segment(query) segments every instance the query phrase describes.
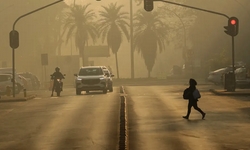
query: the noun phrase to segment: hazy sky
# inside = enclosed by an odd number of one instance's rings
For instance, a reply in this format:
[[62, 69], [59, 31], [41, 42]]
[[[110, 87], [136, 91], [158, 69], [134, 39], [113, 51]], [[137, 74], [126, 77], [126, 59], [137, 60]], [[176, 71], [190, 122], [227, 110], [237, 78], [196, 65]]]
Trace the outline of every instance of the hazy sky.
[[[111, 3], [117, 3], [119, 5], [124, 5], [123, 11], [129, 11], [130, 7], [130, 0], [103, 0], [99, 1], [93, 0], [75, 0], [75, 1], [76, 4], [80, 4], [85, 5], [91, 3], [91, 4], [90, 8], [94, 10], [95, 11], [97, 11], [101, 9], [101, 6], [103, 6], [107, 5]], [[142, 4], [139, 6], [136, 5], [134, 0], [133, 1], [133, 9], [136, 10], [139, 8], [139, 9], [143, 9], [143, 5]], [[73, 4], [74, 2], [74, 0], [64, 0], [65, 3], [69, 5]]]
[[[125, 5], [129, 5], [129, 2], [131, 1], [127, 0], [104, 0], [100, 1], [92, 0], [75, 0], [76, 5], [77, 4], [84, 4], [82, 5], [90, 3], [94, 6], [98, 6], [96, 7], [103, 5], [108, 4], [112, 2], [114, 3], [117, 2], [119, 4]], [[71, 5], [69, 4], [73, 4], [74, 2], [74, 0], [64, 0], [65, 3]]]
[[[1, 43], [0, 47], [2, 51], [10, 53], [9, 41], [8, 35], [11, 28], [14, 20], [20, 15], [37, 8], [41, 5], [41, 6], [46, 5], [47, 2], [54, 2], [58, 0], [0, 0], [0, 17]], [[224, 13], [230, 16], [235, 16], [239, 17], [240, 21], [240, 34], [237, 36], [235, 44], [237, 50], [237, 46], [239, 42], [244, 40], [242, 36], [248, 29], [249, 22], [247, 17], [241, 16], [242, 14], [246, 16], [250, 14], [249, 11], [250, 3], [247, 2], [250, 0], [210, 0], [209, 2], [204, 0], [186, 0], [187, 4], [193, 6], [216, 11]], [[173, 65], [177, 65], [181, 66], [183, 62], [181, 53], [182, 47], [174, 47], [176, 41], [173, 38], [168, 46], [167, 44], [166, 50], [157, 56], [156, 62], [152, 72], [152, 76], [156, 76], [162, 72], [159, 71], [167, 72], [171, 69]], [[128, 41], [124, 40], [118, 53], [120, 77], [130, 77], [130, 45]], [[124, 11], [129, 12], [130, 6], [130, 0], [103, 0], [99, 1], [93, 0], [75, 0], [75, 3], [85, 5], [90, 3], [92, 4], [88, 7], [98, 13], [98, 11], [102, 9], [101, 6], [106, 6], [111, 3], [117, 3], [117, 5], [122, 5], [126, 6], [121, 10]], [[216, 29], [215, 36], [222, 35], [223, 38], [227, 38], [230, 45], [230, 39], [223, 31], [223, 26], [227, 24], [227, 20], [215, 15], [197, 11], [196, 15], [197, 14], [202, 17], [203, 13], [206, 19], [213, 21], [211, 22], [216, 22], [210, 31], [212, 31]], [[147, 77], [147, 72], [146, 67], [140, 54], [135, 51], [135, 77]], [[202, 34], [207, 32], [208, 26], [204, 23], [205, 24], [196, 25], [202, 27], [199, 33], [193, 31], [192, 36], [198, 38], [202, 37], [205, 41], [199, 42], [200, 46], [198, 45], [197, 47], [201, 48], [209, 46], [215, 44], [210, 41], [217, 38], [215, 37], [212, 38], [214, 39], [206, 40]], [[115, 56], [111, 53], [110, 57], [100, 59], [98, 58], [91, 58], [90, 60], [94, 60], [96, 65], [103, 64], [115, 68]], [[72, 54], [77, 56], [78, 52], [70, 43], [67, 45], [63, 45], [62, 49], [65, 55], [69, 55]], [[25, 23], [29, 24], [28, 20], [33, 18], [31, 17], [27, 17], [21, 21], [17, 25], [17, 30]], [[169, 5], [164, 3], [158, 2], [154, 2], [154, 11], [156, 11], [157, 6], [162, 5], [169, 7], [174, 5]], [[143, 9], [143, 3], [139, 6], [135, 6], [135, 0], [133, 2], [134, 14], [137, 9]], [[21, 41], [20, 46], [17, 51], [17, 57], [20, 52], [21, 54], [22, 47], [26, 44]], [[28, 10], [22, 9], [21, 4], [25, 5], [31, 3], [31, 7], [26, 7], [30, 9]], [[68, 5], [74, 4], [74, 0], [63, 0]], [[1, 57], [0, 64], [2, 60], [3, 61], [7, 61], [7, 58]], [[232, 4], [225, 8], [225, 3]], [[168, 0], [171, 1], [179, 2], [182, 0]], [[41, 15], [46, 10], [39, 12]], [[175, 21], [180, 21], [177, 17]], [[34, 13], [33, 17], [37, 16]], [[20, 35], [23, 35], [20, 30]], [[12, 55], [9, 53], [8, 57]], [[189, 38], [187, 35], [187, 41]], [[101, 43], [104, 45], [105, 43]], [[3, 56], [3, 52], [1, 55]]]
[[[76, 0], [75, 1], [77, 4], [92, 3], [103, 4], [113, 2], [120, 2], [118, 3], [130, 2], [127, 0], [103, 0], [99, 1], [93, 0]], [[74, 0], [64, 0], [64, 2], [68, 4], [73, 3], [74, 3], [74, 1]]]

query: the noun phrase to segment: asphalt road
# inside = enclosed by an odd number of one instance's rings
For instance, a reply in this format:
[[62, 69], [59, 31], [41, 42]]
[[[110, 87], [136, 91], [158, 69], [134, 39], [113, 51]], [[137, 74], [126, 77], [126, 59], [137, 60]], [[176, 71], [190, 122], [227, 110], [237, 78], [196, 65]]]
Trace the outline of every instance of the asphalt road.
[[170, 85], [166, 86], [127, 86], [123, 88], [127, 94], [126, 98], [128, 114], [128, 129], [129, 149], [132, 150], [250, 150], [250, 125], [250, 97], [246, 96], [237, 97], [229, 96], [218, 96], [208, 92], [209, 86], [203, 85], [198, 87], [200, 90], [202, 97], [198, 103], [199, 107], [207, 113], [205, 120], [201, 120], [201, 114], [193, 109], [190, 116], [190, 120], [183, 119], [182, 116], [186, 115], [187, 107], [187, 101], [182, 99], [182, 92], [187, 85]]
[[25, 102], [7, 103], [0, 103], [0, 150], [66, 150], [73, 149], [96, 150], [114, 150], [118, 148], [119, 124], [119, 109], [120, 103], [119, 88], [115, 88], [114, 92], [106, 94], [98, 93], [98, 92], [76, 96], [74, 89], [65, 89], [62, 93], [62, 97], [50, 97], [50, 91], [40, 91], [36, 98]]
[[[187, 101], [182, 99], [182, 90], [188, 86], [181, 84], [169, 85], [142, 86], [130, 85], [124, 86], [126, 107], [126, 146], [127, 150], [250, 150], [250, 136], [248, 131], [250, 130], [250, 96], [219, 96], [209, 92], [210, 85], [198, 85], [202, 96], [198, 104], [207, 114], [205, 120], [201, 120], [201, 115], [193, 109], [190, 116], [190, 120], [183, 119], [182, 116], [186, 114], [187, 108]], [[119, 86], [115, 86], [114, 92], [105, 94], [101, 92], [93, 92], [76, 96], [74, 88], [65, 88], [61, 97], [50, 97], [50, 91], [37, 91], [37, 98], [23, 102], [0, 103], [0, 150], [67, 150], [71, 149], [80, 150], [119, 150], [119, 144], [120, 108], [121, 107], [120, 90]]]

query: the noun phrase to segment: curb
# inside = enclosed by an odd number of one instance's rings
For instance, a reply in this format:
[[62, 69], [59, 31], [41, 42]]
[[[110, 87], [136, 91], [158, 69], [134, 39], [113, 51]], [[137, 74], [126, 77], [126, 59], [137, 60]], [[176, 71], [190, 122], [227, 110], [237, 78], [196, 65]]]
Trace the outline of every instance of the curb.
[[121, 101], [120, 110], [120, 128], [119, 145], [119, 150], [125, 150], [129, 149], [127, 147], [127, 136], [128, 138], [127, 129], [127, 117], [126, 108], [127, 110], [126, 105], [126, 98], [124, 94], [125, 94], [125, 92], [123, 86], [120, 86], [120, 97]]
[[12, 98], [6, 98], [0, 99], [0, 102], [21, 102], [33, 99], [37, 96], [35, 95], [31, 95], [26, 97]]
[[250, 96], [250, 91], [248, 92], [239, 92], [241, 91], [237, 92], [238, 91], [232, 92], [228, 92], [224, 90], [219, 91], [214, 89], [209, 89], [209, 91], [217, 95], [226, 96]]

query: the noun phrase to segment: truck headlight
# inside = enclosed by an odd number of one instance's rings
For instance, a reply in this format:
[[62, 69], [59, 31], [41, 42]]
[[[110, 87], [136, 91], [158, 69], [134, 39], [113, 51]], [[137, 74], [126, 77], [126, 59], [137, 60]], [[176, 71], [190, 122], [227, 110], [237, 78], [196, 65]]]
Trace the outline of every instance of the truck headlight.
[[106, 79], [102, 77], [103, 78], [100, 78], [101, 81]]
[[83, 79], [77, 78], [76, 81], [76, 83], [81, 83], [81, 80]]

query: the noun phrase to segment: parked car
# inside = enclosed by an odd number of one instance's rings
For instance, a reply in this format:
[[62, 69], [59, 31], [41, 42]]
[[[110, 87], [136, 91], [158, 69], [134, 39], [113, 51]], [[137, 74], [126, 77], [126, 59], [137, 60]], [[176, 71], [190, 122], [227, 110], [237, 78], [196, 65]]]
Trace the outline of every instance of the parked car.
[[32, 84], [31, 79], [23, 77], [22, 75], [18, 75], [21, 80], [22, 80], [23, 84], [23, 88], [27, 89], [28, 90], [32, 88]]
[[250, 79], [248, 75], [248, 69], [244, 67], [239, 67], [241, 68], [237, 68], [235, 71], [236, 87], [239, 88], [249, 88], [250, 86]]
[[28, 84], [26, 88], [29, 89], [39, 89], [40, 87], [40, 81], [37, 76], [29, 72], [19, 72], [18, 75], [20, 75], [26, 78], [28, 83]]
[[91, 91], [102, 90], [104, 92], [102, 93], [107, 93], [108, 87], [108, 79], [104, 72], [103, 68], [100, 66], [87, 66], [89, 67], [84, 67], [80, 68], [80, 69], [78, 74], [74, 74], [76, 77], [75, 81], [76, 95], [80, 95], [81, 93], [81, 91], [86, 91], [86, 93], [90, 93], [88, 92]]
[[103, 69], [106, 76], [107, 76], [108, 80], [108, 88], [109, 92], [113, 92], [113, 82], [112, 77], [114, 77], [114, 75], [110, 72], [111, 71], [107, 69]]
[[[17, 73], [13, 74], [15, 75], [15, 83], [17, 84], [18, 88], [19, 91], [23, 90], [24, 86], [24, 84], [22, 79]], [[12, 68], [0, 68], [0, 74], [7, 74], [12, 75], [13, 73], [13, 72]]]
[[[5, 95], [6, 93], [7, 87], [11, 88], [12, 91], [13, 84], [12, 79], [12, 75], [10, 74], [0, 74], [0, 93], [1, 95]], [[20, 91], [18, 88], [17, 84], [15, 84], [15, 92], [17, 95]]]
[[207, 79], [208, 81], [213, 83], [216, 84], [222, 84], [223, 82], [223, 76], [224, 74], [229, 72], [232, 71], [232, 67], [226, 67], [224, 68], [223, 68], [210, 72], [209, 75]]
[[239, 67], [241, 68], [237, 68], [235, 71], [235, 76], [236, 80], [243, 80], [247, 79], [247, 69], [244, 67]]

